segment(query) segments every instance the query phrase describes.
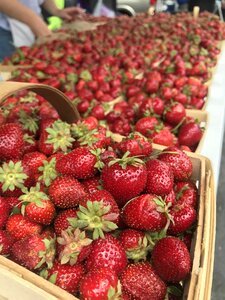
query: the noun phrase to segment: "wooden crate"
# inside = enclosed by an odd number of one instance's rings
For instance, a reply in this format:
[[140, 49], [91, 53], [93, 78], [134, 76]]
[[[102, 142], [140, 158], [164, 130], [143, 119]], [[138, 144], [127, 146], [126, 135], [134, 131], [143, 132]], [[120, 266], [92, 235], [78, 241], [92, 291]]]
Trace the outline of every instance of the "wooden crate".
[[[216, 222], [215, 213], [215, 204], [216, 202], [212, 168], [209, 160], [204, 157], [194, 153], [187, 153], [191, 158], [193, 166], [193, 171], [192, 178], [196, 183], [198, 187], [199, 198], [198, 219], [197, 229], [192, 242], [191, 253], [193, 261], [192, 271], [191, 274], [185, 283], [184, 295], [183, 299], [194, 300], [210, 300], [211, 296], [211, 291], [213, 268], [215, 237], [215, 226]], [[8, 273], [12, 273], [12, 279], [10, 282], [11, 292], [18, 296], [23, 288], [28, 286], [35, 293], [33, 289], [33, 285], [49, 294], [49, 299], [54, 299], [75, 300], [75, 297], [37, 275], [2, 256], [0, 256], [0, 268], [6, 268]], [[19, 276], [21, 287], [14, 285], [15, 276]], [[163, 147], [161, 146], [155, 145], [155, 151], [161, 151]], [[44, 294], [41, 299], [46, 299]]]

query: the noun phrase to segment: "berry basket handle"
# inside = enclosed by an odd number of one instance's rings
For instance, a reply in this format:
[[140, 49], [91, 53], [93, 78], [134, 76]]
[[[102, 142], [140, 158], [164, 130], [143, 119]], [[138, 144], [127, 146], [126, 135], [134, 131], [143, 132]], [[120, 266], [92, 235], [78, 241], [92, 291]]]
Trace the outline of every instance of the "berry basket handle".
[[4, 82], [0, 82], [0, 104], [8, 97], [12, 95], [17, 92], [24, 90], [29, 90], [45, 98], [57, 111], [62, 120], [71, 123], [78, 121], [81, 118], [76, 108], [72, 103], [66, 96], [65, 94], [57, 89], [47, 85], [41, 84], [26, 83], [18, 82], [6, 81]]

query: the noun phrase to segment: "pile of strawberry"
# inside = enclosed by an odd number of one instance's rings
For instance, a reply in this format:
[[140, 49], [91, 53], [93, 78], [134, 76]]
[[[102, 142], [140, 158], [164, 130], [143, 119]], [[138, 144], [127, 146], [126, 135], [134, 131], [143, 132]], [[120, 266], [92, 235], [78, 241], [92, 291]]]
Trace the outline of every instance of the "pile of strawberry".
[[114, 135], [94, 117], [90, 116], [72, 124], [61, 121], [55, 111], [41, 97], [26, 93], [21, 95], [17, 106], [13, 106], [17, 98], [11, 97], [5, 102], [0, 122], [0, 155], [1, 159], [0, 174], [0, 254], [5, 256], [48, 280], [81, 299], [101, 300], [108, 299], [165, 299], [166, 295], [171, 299], [182, 299], [183, 281], [189, 277], [192, 266], [190, 251], [192, 236], [197, 222], [198, 191], [195, 183], [191, 179], [193, 165], [189, 157], [175, 146], [168, 148], [161, 152], [153, 151], [151, 142], [148, 138], [137, 132], [119, 142], [115, 141]]
[[[108, 102], [122, 95], [126, 101], [130, 98], [129, 89], [136, 88], [137, 82], [133, 80], [137, 74], [144, 74], [144, 81], [149, 71], [158, 71], [163, 80], [154, 85], [154, 80], [149, 80], [147, 87], [151, 84], [151, 89], [145, 87], [145, 82], [138, 84], [139, 88], [133, 96], [145, 99], [152, 96], [162, 98], [163, 101], [173, 100], [181, 103], [187, 108], [202, 108], [207, 94], [207, 88], [204, 84], [211, 78], [212, 68], [216, 65], [221, 43], [225, 36], [225, 26], [215, 15], [204, 13], [196, 20], [189, 14], [179, 14], [172, 16], [168, 14], [158, 14], [154, 16], [142, 15], [132, 18], [121, 16], [107, 22], [96, 30], [84, 32], [72, 32], [70, 38], [63, 40], [54, 40], [42, 45], [35, 45], [31, 48], [25, 47], [21, 48], [10, 58], [3, 63], [18, 65], [32, 65], [30, 69], [20, 69], [14, 73], [14, 80], [19, 81], [44, 83], [58, 88], [64, 92], [69, 92], [71, 97], [81, 103], [94, 100], [98, 102]], [[83, 81], [89, 80], [88, 85]], [[89, 104], [89, 111], [93, 107]]]

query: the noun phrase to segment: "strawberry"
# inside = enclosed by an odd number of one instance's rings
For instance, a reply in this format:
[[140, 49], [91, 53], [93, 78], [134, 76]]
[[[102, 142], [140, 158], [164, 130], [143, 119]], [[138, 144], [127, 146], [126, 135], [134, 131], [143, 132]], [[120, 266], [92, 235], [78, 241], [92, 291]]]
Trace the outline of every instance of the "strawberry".
[[53, 239], [49, 240], [45, 238], [46, 239], [42, 239], [40, 235], [30, 235], [32, 236], [27, 236], [17, 241], [13, 244], [12, 251], [12, 256], [15, 261], [21, 265], [31, 270], [33, 270], [42, 267], [46, 263], [49, 269], [51, 268], [54, 260], [55, 254], [55, 240]]
[[32, 221], [45, 225], [49, 225], [52, 221], [55, 215], [55, 209], [54, 204], [50, 201], [48, 195], [43, 192], [40, 191], [40, 186], [38, 183], [35, 187], [31, 187], [29, 191], [27, 190], [29, 189], [23, 189], [24, 194], [19, 197], [19, 200], [23, 203], [21, 211], [24, 214]]
[[199, 125], [195, 122], [189, 122], [187, 123], [182, 125], [179, 129], [178, 137], [178, 141], [180, 145], [185, 145], [191, 148], [195, 149], [198, 144], [200, 141], [203, 135], [203, 132]]
[[156, 196], [152, 194], [144, 194], [132, 199], [123, 207], [122, 212], [122, 218], [126, 225], [132, 228], [142, 230], [158, 231], [162, 230], [165, 226], [167, 222], [167, 208], [164, 202]]
[[146, 260], [147, 255], [149, 250], [147, 238], [145, 236], [144, 232], [132, 229], [125, 229], [119, 233], [119, 239], [126, 252], [127, 258], [135, 261], [136, 262], [140, 260]]
[[147, 137], [148, 137], [155, 128], [158, 124], [159, 126], [159, 121], [154, 117], [144, 117], [140, 119], [139, 119], [135, 125], [135, 131], [139, 132], [143, 135]]
[[1, 211], [0, 218], [0, 229], [6, 228], [5, 227], [6, 223], [10, 213], [11, 209], [9, 203], [8, 204], [7, 199], [8, 198], [0, 197], [0, 213]]
[[151, 133], [152, 142], [158, 144], [163, 145], [169, 147], [174, 145], [174, 136], [170, 130], [166, 127], [163, 128], [158, 130], [156, 130], [152, 135]]
[[101, 190], [102, 186], [101, 185], [100, 177], [96, 176], [95, 177], [88, 179], [82, 181], [82, 184], [87, 192], [87, 193], [91, 194], [96, 191]]
[[165, 162], [169, 164], [171, 167], [174, 175], [174, 179], [179, 181], [186, 180], [191, 177], [193, 166], [192, 168], [192, 163], [190, 159], [185, 152], [183, 152], [180, 150], [175, 146], [171, 147], [169, 147], [165, 149], [160, 153], [159, 158], [160, 160]]
[[107, 268], [102, 267], [95, 270], [92, 270], [85, 275], [82, 279], [80, 283], [80, 289], [79, 287], [80, 295], [81, 299], [90, 300], [107, 300], [120, 295], [119, 287], [120, 287], [118, 280], [118, 278], [115, 272]]
[[14, 242], [14, 239], [4, 230], [0, 230], [0, 255], [9, 255], [11, 252], [11, 248]]
[[79, 204], [78, 203], [81, 199], [87, 195], [84, 188], [80, 182], [76, 179], [68, 176], [61, 176], [63, 177], [58, 177], [50, 184], [48, 192], [49, 192], [49, 196], [52, 201], [57, 207], [62, 208], [72, 208]]
[[116, 238], [109, 234], [106, 234], [104, 239], [100, 238], [92, 242], [91, 251], [86, 261], [86, 264], [87, 270], [91, 270], [103, 267], [105, 267], [115, 271], [117, 275], [118, 274], [119, 274], [123, 271], [127, 264], [127, 260], [125, 251], [121, 244], [120, 243]]
[[172, 101], [166, 107], [164, 111], [164, 117], [165, 121], [172, 125], [176, 126], [177, 125], [184, 120], [184, 119], [186, 115], [185, 107], [180, 103], [179, 103]]
[[122, 289], [129, 297], [129, 299], [138, 299], [142, 300], [149, 299], [160, 300], [164, 300], [166, 295], [166, 286], [162, 280], [158, 276], [153, 269], [151, 265], [147, 262], [141, 262], [137, 263], [128, 265], [126, 269], [122, 272], [121, 279]]
[[195, 223], [197, 218], [197, 214], [194, 208], [191, 206], [187, 204], [176, 204], [171, 208], [170, 212], [173, 222], [171, 222], [168, 228], [168, 233], [171, 234], [176, 235], [183, 232], [187, 230]]
[[157, 159], [151, 159], [153, 160], [149, 160], [146, 164], [147, 172], [147, 176], [146, 191], [153, 194], [160, 195], [165, 195], [170, 193], [173, 188], [174, 178], [172, 170], [170, 166], [166, 163]]
[[20, 125], [15, 123], [8, 123], [0, 126], [0, 154], [1, 160], [18, 159], [22, 158], [24, 148], [23, 133], [22, 129]]
[[78, 289], [79, 283], [81, 279], [84, 274], [84, 269], [82, 265], [80, 264], [76, 264], [72, 266], [68, 264], [63, 265], [56, 261], [55, 261], [52, 268], [42, 274], [41, 275], [45, 277], [45, 273], [46, 273], [48, 280], [63, 289], [70, 293], [75, 294]]
[[152, 254], [152, 263], [154, 268], [157, 273], [164, 281], [171, 282], [179, 282], [183, 280], [187, 277], [191, 270], [191, 259], [190, 254], [186, 246], [182, 241], [175, 237], [165, 237], [158, 241], [153, 249]]
[[129, 152], [129, 156], [137, 156], [139, 155], [147, 157], [148, 156], [152, 153], [152, 146], [151, 142], [147, 138], [143, 136], [139, 133], [139, 132], [135, 133], [136, 132], [132, 133], [125, 139], [115, 145], [116, 149], [120, 151], [123, 155], [124, 154], [128, 151]]
[[60, 211], [57, 215], [54, 221], [54, 229], [57, 236], [60, 236], [62, 231], [66, 230], [70, 226], [69, 218], [76, 218], [77, 214], [77, 210], [75, 209], [65, 209], [67, 210]]
[[196, 210], [197, 206], [197, 202], [198, 192], [196, 185], [191, 181], [184, 181], [180, 182], [176, 182], [174, 186], [174, 190], [176, 194], [176, 197], [177, 203], [182, 204], [187, 204], [193, 206]]
[[87, 147], [79, 147], [67, 154], [57, 161], [56, 166], [56, 170], [63, 175], [69, 175], [74, 177], [78, 179], [85, 179], [89, 178], [94, 177], [98, 167], [101, 165], [98, 157], [99, 157], [101, 151], [100, 149], [96, 150], [91, 149]]
[[39, 224], [35, 223], [31, 221], [26, 217], [21, 214], [14, 214], [16, 215], [11, 215], [8, 219], [6, 225], [6, 230], [14, 239], [19, 240], [27, 236], [34, 234], [38, 234], [41, 232], [42, 228], [43, 227]]
[[115, 159], [110, 161], [108, 165], [104, 166], [102, 170], [101, 176], [103, 187], [111, 193], [117, 202], [120, 207], [121, 207], [130, 199], [140, 194], [144, 190], [146, 183], [147, 177], [147, 173], [146, 168], [143, 161], [136, 157], [128, 157], [129, 153], [127, 151], [121, 159]]
[[48, 159], [47, 158], [44, 154], [37, 151], [33, 152], [26, 153], [23, 157], [23, 165], [27, 165], [29, 168], [33, 173], [34, 174], [38, 172], [38, 168], [41, 166], [42, 166], [44, 160]]

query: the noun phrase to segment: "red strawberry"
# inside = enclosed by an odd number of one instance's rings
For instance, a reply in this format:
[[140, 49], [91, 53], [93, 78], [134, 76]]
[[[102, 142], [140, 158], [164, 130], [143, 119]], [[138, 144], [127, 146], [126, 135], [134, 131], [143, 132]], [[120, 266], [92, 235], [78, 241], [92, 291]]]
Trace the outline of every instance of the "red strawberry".
[[14, 243], [12, 249], [12, 256], [15, 261], [21, 265], [31, 270], [37, 269], [42, 266], [46, 263], [49, 269], [52, 266], [55, 255], [55, 240], [53, 239], [49, 240], [45, 238], [45, 239], [38, 235], [32, 235], [19, 240]]
[[9, 255], [11, 252], [11, 248], [14, 242], [13, 238], [4, 230], [0, 230], [0, 255]]
[[173, 146], [174, 144], [174, 136], [171, 132], [167, 127], [165, 127], [159, 130], [156, 130], [152, 135], [151, 133], [152, 142], [158, 144], [166, 146]]
[[108, 165], [103, 168], [101, 176], [103, 187], [111, 193], [117, 202], [120, 207], [124, 205], [128, 200], [134, 197], [139, 195], [144, 189], [146, 184], [147, 177], [147, 173], [146, 168], [142, 160], [135, 157], [128, 157], [129, 153], [128, 151], [121, 159], [117, 159], [110, 161]]
[[86, 262], [86, 266], [88, 270], [92, 270], [98, 268], [105, 267], [115, 271], [117, 275], [118, 274], [119, 274], [123, 271], [127, 264], [127, 260], [125, 251], [121, 244], [120, 243], [116, 238], [109, 234], [106, 234], [104, 239], [100, 238], [92, 242], [91, 251], [89, 256], [88, 257]]
[[92, 270], [85, 275], [82, 279], [80, 283], [80, 288], [79, 288], [81, 299], [90, 300], [106, 300], [111, 299], [108, 297], [114, 297], [119, 296], [120, 291], [118, 291], [118, 278], [115, 272], [107, 268], [99, 268], [95, 270]]
[[22, 212], [32, 221], [45, 225], [49, 225], [53, 219], [55, 215], [55, 209], [54, 204], [50, 201], [48, 195], [43, 192], [40, 191], [40, 185], [35, 186], [37, 187], [31, 187], [29, 191], [26, 189], [23, 190], [24, 194], [18, 198], [23, 202], [22, 208]]
[[7, 198], [1, 197], [0, 198], [0, 229], [6, 228], [5, 227], [6, 223], [9, 216], [11, 210], [10, 207], [9, 203], [7, 202]]
[[172, 125], [177, 125], [185, 118], [186, 114], [185, 108], [181, 103], [177, 103], [172, 101], [166, 108], [164, 111], [164, 117], [165, 121]]
[[162, 280], [158, 276], [154, 271], [151, 265], [147, 262], [138, 262], [140, 263], [131, 264], [125, 269], [121, 276], [122, 289], [129, 297], [129, 299], [133, 299], [144, 300], [149, 299], [160, 300], [164, 300], [166, 295], [166, 286]]
[[128, 151], [129, 152], [129, 156], [137, 156], [139, 155], [148, 157], [152, 152], [152, 145], [150, 141], [139, 133], [131, 133], [127, 138], [122, 140], [121, 142], [116, 144], [115, 146], [117, 150], [118, 150], [123, 154], [124, 154]]
[[23, 157], [23, 165], [25, 165], [29, 167], [29, 168], [32, 172], [34, 174], [38, 172], [38, 168], [41, 166], [42, 166], [43, 161], [47, 159], [47, 158], [44, 154], [37, 151], [33, 152], [26, 153]]
[[68, 210], [64, 210], [58, 213], [54, 221], [54, 229], [57, 236], [60, 236], [62, 231], [66, 230], [70, 225], [71, 227], [69, 220], [67, 219], [72, 218], [76, 218], [77, 214], [77, 210], [75, 209], [66, 209]]
[[180, 145], [185, 145], [189, 147], [196, 147], [200, 141], [203, 135], [203, 132], [199, 125], [195, 122], [189, 122], [187, 123], [182, 125], [179, 130], [178, 137], [178, 141]]
[[192, 168], [192, 163], [190, 159], [185, 152], [183, 152], [176, 147], [174, 145], [173, 147], [169, 147], [165, 149], [160, 153], [159, 158], [160, 160], [165, 162], [169, 164], [171, 166], [174, 176], [175, 179], [178, 180], [183, 181], [181, 180], [186, 180], [191, 176], [193, 167]]
[[80, 264], [76, 264], [72, 266], [68, 264], [63, 265], [55, 261], [52, 268], [48, 270], [48, 280], [63, 289], [70, 293], [75, 294], [78, 289], [79, 283], [84, 273], [84, 269], [82, 265]]
[[0, 154], [1, 160], [15, 159], [19, 159], [22, 157], [23, 153], [24, 144], [23, 137], [23, 133], [22, 129], [20, 125], [15, 123], [8, 123], [0, 126]]
[[56, 166], [56, 170], [63, 175], [69, 175], [74, 177], [78, 179], [85, 179], [89, 178], [94, 177], [95, 174], [99, 165], [100, 168], [100, 161], [98, 164], [98, 156], [99, 156], [101, 152], [100, 148], [98, 152], [98, 150], [94, 150], [87, 147], [79, 147], [67, 154], [57, 161]]
[[135, 229], [155, 231], [159, 231], [163, 229], [167, 222], [167, 216], [166, 218], [167, 209], [163, 201], [158, 198], [154, 195], [150, 194], [144, 194], [132, 199], [123, 207], [122, 212], [122, 216], [125, 223], [128, 226]]
[[172, 170], [170, 166], [166, 163], [157, 159], [151, 159], [153, 160], [149, 160], [146, 164], [147, 172], [147, 176], [146, 191], [149, 193], [158, 195], [162, 195], [169, 194], [173, 188], [174, 178]]
[[11, 215], [8, 219], [6, 225], [6, 230], [13, 238], [18, 240], [30, 235], [34, 234], [38, 234], [41, 232], [42, 228], [43, 227], [39, 224], [32, 222], [26, 217], [25, 217], [21, 214], [14, 214], [16, 215]]
[[126, 252], [127, 258], [135, 261], [136, 262], [140, 260], [146, 260], [146, 259], [148, 252], [148, 242], [146, 237], [145, 236], [144, 232], [132, 229], [126, 229], [122, 231], [121, 231], [119, 235], [119, 239]]
[[58, 207], [63, 208], [71, 208], [77, 206], [80, 200], [87, 195], [84, 188], [80, 182], [76, 179], [68, 176], [61, 176], [63, 177], [58, 177], [53, 181], [49, 187], [49, 190], [48, 190], [50, 198], [54, 204]]
[[153, 249], [152, 254], [152, 263], [154, 268], [157, 273], [164, 281], [173, 282], [179, 282], [183, 280], [187, 277], [191, 270], [191, 259], [190, 254], [186, 246], [182, 241], [175, 237], [165, 237], [158, 241]]
[[101, 184], [100, 177], [96, 176], [95, 177], [88, 179], [82, 181], [83, 186], [84, 186], [86, 191], [90, 194], [99, 190], [102, 188]]
[[197, 214], [194, 208], [191, 206], [187, 204], [177, 204], [171, 208], [170, 213], [171, 216], [173, 220], [173, 222], [171, 222], [168, 228], [168, 233], [171, 234], [176, 235], [185, 231], [189, 229], [195, 222], [197, 218]]
[[181, 182], [176, 182], [174, 186], [174, 190], [176, 193], [176, 197], [177, 203], [182, 204], [187, 204], [192, 206], [195, 208], [197, 207], [197, 203], [198, 191], [196, 186], [193, 182], [189, 181], [183, 181]]
[[148, 137], [150, 135], [157, 125], [159, 125], [159, 121], [154, 117], [145, 117], [138, 120], [135, 126], [135, 131], [137, 131], [144, 135]]

